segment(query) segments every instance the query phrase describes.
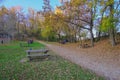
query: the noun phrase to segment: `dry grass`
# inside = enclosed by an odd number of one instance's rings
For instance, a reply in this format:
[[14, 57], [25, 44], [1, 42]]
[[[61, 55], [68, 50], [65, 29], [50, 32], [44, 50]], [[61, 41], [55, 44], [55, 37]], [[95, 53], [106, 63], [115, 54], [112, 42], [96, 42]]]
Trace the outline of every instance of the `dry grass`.
[[[79, 45], [80, 47], [80, 42], [78, 43], [70, 43], [64, 44], [54, 43], [46, 44], [48, 47], [57, 53], [61, 56], [79, 65], [83, 67], [91, 70], [99, 75], [99, 74], [106, 77], [109, 80], [120, 80], [120, 75], [119, 77], [120, 71], [120, 44], [116, 45], [118, 46], [112, 47], [110, 44], [108, 39], [102, 39], [101, 41], [97, 42], [96, 42], [94, 47], [84, 48], [80, 48]], [[89, 42], [91, 41], [87, 42], [87, 45]]]
[[107, 61], [109, 65], [109, 63], [114, 63], [120, 66], [119, 64], [120, 62], [120, 44], [118, 44], [114, 47], [112, 47], [107, 39], [103, 39], [105, 40], [102, 40], [98, 42], [96, 42], [94, 47], [86, 48], [79, 48], [79, 44], [81, 43], [77, 42], [79, 43], [68, 43], [64, 45], [65, 44], [58, 44], [58, 43], [55, 45], [59, 45], [70, 49], [73, 50], [80, 52], [82, 52], [86, 55], [96, 58], [96, 60], [98, 60], [102, 61], [100, 60]]

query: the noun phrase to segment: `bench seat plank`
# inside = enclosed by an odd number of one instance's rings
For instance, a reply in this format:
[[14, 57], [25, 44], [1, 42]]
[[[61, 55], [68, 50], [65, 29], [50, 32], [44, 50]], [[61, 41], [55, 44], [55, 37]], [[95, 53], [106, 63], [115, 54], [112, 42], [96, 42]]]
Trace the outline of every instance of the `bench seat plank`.
[[46, 49], [42, 49], [40, 50], [26, 50], [27, 53], [39, 53], [43, 52], [44, 53], [49, 51]]
[[39, 56], [37, 57], [47, 56], [51, 56], [48, 54], [32, 54], [30, 55], [26, 55], [29, 57], [36, 57]]

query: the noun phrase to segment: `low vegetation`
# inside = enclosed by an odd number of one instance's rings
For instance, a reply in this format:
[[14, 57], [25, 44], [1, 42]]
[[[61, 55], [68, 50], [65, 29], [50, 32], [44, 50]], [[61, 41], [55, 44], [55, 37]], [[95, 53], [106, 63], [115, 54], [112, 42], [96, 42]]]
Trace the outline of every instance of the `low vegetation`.
[[52, 52], [50, 50], [51, 57], [47, 59], [34, 61], [30, 62], [28, 60], [25, 62], [19, 62], [23, 59], [27, 59], [26, 56], [25, 50], [28, 49], [33, 48], [31, 49], [45, 48], [45, 46], [36, 42], [35, 42], [32, 44], [30, 44], [30, 47], [20, 47], [19, 42], [12, 42], [11, 44], [1, 45], [0, 46], [0, 80], [104, 80], [103, 78], [99, 77], [93, 73], [89, 71], [85, 70], [77, 65], [70, 62], [56, 55]]

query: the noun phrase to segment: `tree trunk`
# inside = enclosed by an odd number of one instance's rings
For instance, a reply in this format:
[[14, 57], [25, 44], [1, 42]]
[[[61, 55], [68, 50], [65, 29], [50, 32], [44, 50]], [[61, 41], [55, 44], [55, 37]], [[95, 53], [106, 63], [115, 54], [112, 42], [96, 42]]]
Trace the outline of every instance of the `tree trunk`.
[[91, 46], [94, 47], [94, 36], [92, 30], [93, 29], [90, 29], [91, 39]]
[[75, 44], [77, 41], [77, 33], [75, 31], [74, 40]]
[[99, 31], [97, 37], [97, 41], [99, 41], [101, 37], [100, 34], [101, 36], [101, 31]]
[[60, 33], [58, 33], [58, 41], [62, 40], [61, 39]]
[[[115, 46], [116, 44], [115, 40], [115, 36], [114, 23], [113, 21], [110, 22], [114, 24], [112, 25], [111, 26], [111, 27], [109, 31], [109, 35], [112, 46]], [[114, 8], [114, 4], [113, 6], [114, 2], [113, 4], [110, 5], [110, 16], [113, 20], [114, 18], [114, 13], [113, 15]]]
[[93, 28], [93, 17], [92, 19], [93, 16], [93, 12], [91, 7], [91, 17], [90, 24], [90, 28], [91, 40], [91, 46], [94, 47], [94, 35], [92, 30]]
[[117, 45], [116, 44], [115, 40], [115, 36], [114, 29], [110, 29], [109, 32], [109, 36], [112, 47], [113, 46]]
[[19, 25], [20, 27], [19, 22], [18, 20], [18, 25], [17, 26], [18, 32], [17, 39], [20, 40], [20, 30]]

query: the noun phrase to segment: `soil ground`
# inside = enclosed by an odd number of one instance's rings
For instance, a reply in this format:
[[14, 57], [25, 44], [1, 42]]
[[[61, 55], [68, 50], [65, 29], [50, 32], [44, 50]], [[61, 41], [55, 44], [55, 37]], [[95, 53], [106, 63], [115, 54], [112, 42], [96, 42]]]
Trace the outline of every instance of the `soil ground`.
[[79, 47], [79, 43], [69, 43], [65, 44], [53, 43], [46, 43], [39, 41], [40, 42], [44, 44], [50, 49], [66, 59], [67, 59], [79, 65], [96, 73], [99, 75], [106, 77], [107, 80], [120, 80], [120, 44], [114, 47], [112, 47], [112, 46], [108, 44], [108, 40], [103, 40], [98, 43], [95, 43], [95, 47], [88, 48], [84, 48], [84, 49]]

